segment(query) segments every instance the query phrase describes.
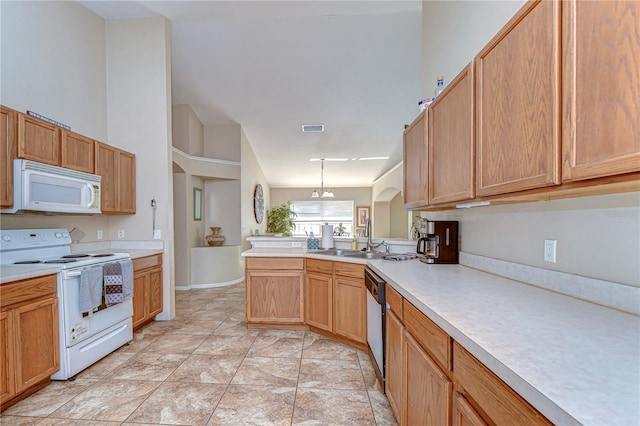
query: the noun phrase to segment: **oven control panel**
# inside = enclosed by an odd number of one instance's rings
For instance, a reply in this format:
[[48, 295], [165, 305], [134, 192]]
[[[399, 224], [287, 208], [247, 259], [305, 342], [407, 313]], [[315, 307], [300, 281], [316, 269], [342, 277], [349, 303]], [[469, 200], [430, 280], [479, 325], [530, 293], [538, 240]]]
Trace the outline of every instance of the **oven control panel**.
[[67, 229], [30, 229], [28, 230], [2, 230], [0, 238], [0, 247], [1, 251], [26, 249], [42, 247], [67, 245], [71, 244], [71, 238]]

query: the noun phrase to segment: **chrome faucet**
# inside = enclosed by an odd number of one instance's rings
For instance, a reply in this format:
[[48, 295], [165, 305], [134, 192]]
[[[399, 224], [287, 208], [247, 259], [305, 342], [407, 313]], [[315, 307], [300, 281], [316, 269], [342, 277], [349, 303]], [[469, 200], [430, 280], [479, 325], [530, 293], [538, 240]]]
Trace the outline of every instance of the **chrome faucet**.
[[374, 250], [371, 250], [379, 247], [384, 244], [386, 248], [386, 252], [389, 252], [389, 248], [388, 244], [386, 244], [384, 240], [379, 243], [375, 244], [372, 241], [372, 237], [371, 220], [369, 217], [366, 222], [365, 229], [365, 233], [367, 237], [366, 251], [368, 252], [372, 252]]

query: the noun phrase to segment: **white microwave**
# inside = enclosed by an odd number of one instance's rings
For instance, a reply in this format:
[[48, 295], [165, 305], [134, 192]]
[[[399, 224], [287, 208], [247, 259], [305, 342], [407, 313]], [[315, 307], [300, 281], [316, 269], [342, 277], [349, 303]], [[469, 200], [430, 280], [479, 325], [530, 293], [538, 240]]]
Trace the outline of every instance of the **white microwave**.
[[20, 213], [29, 212], [81, 214], [96, 214], [101, 213], [100, 204], [101, 176], [22, 159], [14, 159], [14, 208], [0, 210], [4, 213]]

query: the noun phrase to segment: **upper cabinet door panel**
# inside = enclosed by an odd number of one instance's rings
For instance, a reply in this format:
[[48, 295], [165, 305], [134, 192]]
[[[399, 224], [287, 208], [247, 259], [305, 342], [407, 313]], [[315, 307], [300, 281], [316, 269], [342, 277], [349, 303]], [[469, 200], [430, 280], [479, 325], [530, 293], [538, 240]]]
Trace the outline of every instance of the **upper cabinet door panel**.
[[640, 1], [604, 1], [588, 2], [575, 0], [563, 2], [563, 97], [563, 181], [570, 181], [640, 171]]
[[17, 154], [16, 136], [17, 112], [3, 106], [0, 109], [0, 202], [0, 207], [9, 208], [13, 206], [13, 161]]
[[404, 207], [406, 209], [419, 208], [428, 205], [427, 170], [427, 155], [428, 151], [427, 142], [427, 118], [428, 110], [424, 110], [404, 132], [403, 139]]
[[559, 74], [560, 70], [559, 1], [531, 1], [524, 6], [479, 54], [476, 59], [477, 169], [477, 196], [500, 194], [560, 184], [560, 130], [559, 126], [560, 108]]
[[18, 157], [43, 163], [60, 166], [60, 128], [56, 126], [25, 114], [19, 113], [18, 136]]
[[75, 133], [63, 130], [62, 135], [61, 165], [63, 167], [88, 173], [94, 173], [94, 150], [95, 144], [93, 140]]
[[473, 66], [471, 62], [447, 87], [443, 93], [430, 105], [429, 122], [429, 205], [435, 204], [473, 199], [475, 192], [474, 95]]

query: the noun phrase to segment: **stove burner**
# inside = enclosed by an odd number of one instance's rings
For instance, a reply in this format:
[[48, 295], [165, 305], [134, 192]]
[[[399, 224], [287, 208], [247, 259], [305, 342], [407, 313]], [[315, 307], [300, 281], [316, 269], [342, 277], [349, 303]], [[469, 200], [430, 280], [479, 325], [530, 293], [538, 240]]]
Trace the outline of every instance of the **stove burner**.
[[15, 265], [28, 264], [35, 264], [42, 263], [42, 261], [38, 260], [26, 260], [22, 261], [14, 262]]
[[65, 255], [61, 257], [64, 259], [68, 259], [81, 258], [88, 257], [91, 255], [85, 254], [68, 254], [70, 255]]
[[114, 254], [112, 253], [104, 253], [100, 254], [95, 254], [90, 257], [93, 257], [97, 258], [101, 257], [105, 257], [114, 256]]
[[63, 264], [75, 262], [78, 260], [74, 259], [55, 259], [53, 260], [49, 260], [44, 262], [44, 263], [49, 264], [59, 264], [57, 263]]

